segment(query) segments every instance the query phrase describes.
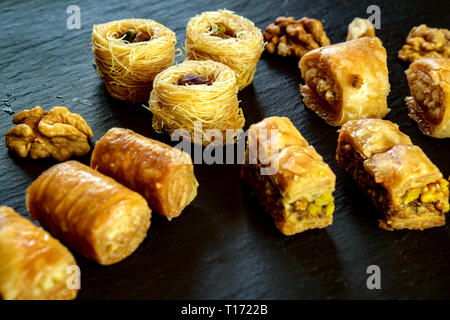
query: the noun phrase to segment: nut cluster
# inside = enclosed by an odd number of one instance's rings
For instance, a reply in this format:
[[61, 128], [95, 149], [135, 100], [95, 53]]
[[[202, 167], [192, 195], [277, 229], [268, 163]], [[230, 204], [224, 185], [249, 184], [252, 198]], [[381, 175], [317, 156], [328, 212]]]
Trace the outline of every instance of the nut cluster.
[[7, 147], [16, 152], [19, 156], [24, 157], [29, 156], [34, 159], [52, 157], [59, 161], [63, 161], [68, 159], [74, 155], [81, 156], [89, 152], [90, 147], [87, 139], [93, 136], [93, 132], [86, 122], [80, 115], [72, 113], [65, 107], [60, 106], [52, 108], [50, 111], [45, 111], [39, 106], [29, 110], [24, 110], [15, 115], [12, 122], [17, 125], [13, 127], [6, 133], [5, 143]]
[[308, 52], [312, 50], [323, 46], [330, 45], [330, 41], [325, 32], [321, 21], [305, 17], [296, 21], [294, 17], [285, 17], [281, 16], [276, 19], [275, 22], [266, 27], [264, 34], [264, 39], [267, 43], [265, 49], [270, 53], [276, 53], [282, 56], [294, 56], [301, 57]]
[[406, 40], [406, 43], [398, 53], [399, 58], [405, 61], [415, 62], [414, 61], [424, 57], [443, 57], [450, 58], [450, 31], [447, 29], [429, 28], [424, 24], [414, 27], [410, 31]]

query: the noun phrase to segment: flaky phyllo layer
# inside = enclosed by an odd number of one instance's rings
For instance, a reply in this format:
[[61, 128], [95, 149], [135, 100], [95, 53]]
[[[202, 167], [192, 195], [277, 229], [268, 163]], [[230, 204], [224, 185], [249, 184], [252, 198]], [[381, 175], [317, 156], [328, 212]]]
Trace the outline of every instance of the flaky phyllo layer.
[[[249, 185], [261, 203], [272, 216], [278, 229], [286, 235], [290, 235], [314, 228], [324, 228], [332, 223], [332, 214], [334, 210], [334, 205], [332, 193], [335, 187], [335, 176], [313, 147], [309, 146], [307, 142], [293, 125], [288, 118], [273, 117], [265, 119], [261, 122], [250, 127], [246, 161], [242, 168], [242, 177]], [[255, 159], [251, 159], [250, 152], [254, 146], [258, 144], [259, 152]], [[270, 166], [274, 166], [275, 171], [265, 175], [264, 170]], [[276, 147], [270, 143], [272, 138], [279, 138]], [[274, 130], [270, 136], [262, 133], [267, 129]]]
[[427, 135], [438, 138], [443, 138], [450, 137], [450, 58], [425, 58], [412, 63], [406, 72], [410, 89], [411, 95], [412, 96], [405, 98], [409, 109], [409, 116], [417, 122], [422, 132]]
[[314, 111], [328, 123], [332, 125], [339, 126], [350, 120], [369, 118], [382, 118], [389, 112], [386, 99], [390, 89], [386, 59], [386, 52], [378, 38], [372, 37], [364, 37], [362, 38], [324, 47], [311, 51], [302, 57], [299, 64], [305, 84], [301, 86], [301, 92], [306, 106]]
[[434, 164], [430, 161], [419, 147], [413, 145], [408, 137], [399, 131], [397, 126], [388, 121], [371, 119], [369, 120], [352, 121], [342, 127], [340, 133], [337, 154], [338, 163], [346, 169], [358, 183], [359, 187], [365, 191], [379, 211], [384, 214], [384, 218], [380, 220], [380, 227], [388, 230], [399, 229], [421, 229], [445, 225], [445, 214], [449, 209], [448, 196], [449, 198], [448, 183]]

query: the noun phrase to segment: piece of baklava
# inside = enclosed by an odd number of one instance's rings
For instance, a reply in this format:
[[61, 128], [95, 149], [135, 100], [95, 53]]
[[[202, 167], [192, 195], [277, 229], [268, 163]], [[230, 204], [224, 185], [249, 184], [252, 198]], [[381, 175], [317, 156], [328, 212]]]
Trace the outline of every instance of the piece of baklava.
[[110, 176], [121, 183], [144, 196], [147, 200], [152, 210], [171, 219], [180, 215], [182, 211], [196, 196], [198, 184], [194, 174], [192, 159], [188, 153], [155, 140], [145, 137], [127, 129], [117, 128], [112, 128], [96, 143], [91, 160], [91, 167], [106, 175]]
[[305, 105], [325, 120], [329, 125], [340, 126], [349, 120], [369, 118], [382, 118], [390, 111], [387, 107], [387, 96], [390, 90], [388, 75], [386, 52], [381, 41], [375, 37], [364, 37], [345, 42], [316, 49], [304, 55], [300, 60], [299, 65], [305, 85], [300, 86]]
[[57, 238], [61, 240], [85, 256], [103, 265], [109, 265], [121, 261], [133, 253], [145, 238], [150, 225], [151, 211], [143, 197], [112, 179], [76, 161], [67, 161], [54, 166], [43, 172], [29, 187], [26, 194], [27, 207], [32, 219], [37, 221]]
[[378, 222], [380, 227], [387, 230], [402, 229], [409, 229], [419, 230], [445, 225], [445, 214], [449, 209], [449, 197], [448, 184], [437, 167], [429, 159], [419, 147], [412, 145], [410, 138], [399, 130], [398, 126], [386, 120], [373, 119], [351, 121], [343, 125], [340, 131], [336, 158], [338, 162], [358, 183], [359, 187], [368, 194], [376, 208], [386, 216]]
[[72, 273], [71, 268], [78, 268], [75, 259], [68, 249], [43, 229], [35, 225], [9, 207], [0, 206], [0, 300], [70, 300], [76, 297], [79, 286], [71, 284], [79, 282], [79, 275]]
[[332, 223], [332, 216], [334, 209], [334, 200], [332, 193], [335, 188], [335, 176], [327, 164], [323, 161], [321, 156], [307, 142], [288, 118], [280, 117], [271, 117], [249, 127], [246, 155], [246, 160], [242, 167], [241, 176], [248, 184], [266, 210], [271, 214], [278, 229], [285, 235], [291, 235], [315, 228], [324, 228]]
[[410, 89], [411, 95], [405, 99], [409, 109], [409, 116], [418, 123], [420, 130], [426, 135], [437, 138], [450, 138], [450, 58], [423, 58], [412, 63], [406, 72]]

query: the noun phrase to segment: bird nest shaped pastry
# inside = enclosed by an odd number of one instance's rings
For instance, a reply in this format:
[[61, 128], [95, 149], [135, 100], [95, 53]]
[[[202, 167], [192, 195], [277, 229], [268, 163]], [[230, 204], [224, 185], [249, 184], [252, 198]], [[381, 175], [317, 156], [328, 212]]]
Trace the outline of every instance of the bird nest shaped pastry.
[[[149, 109], [153, 114], [152, 127], [158, 132], [166, 131], [171, 134], [178, 129], [184, 129], [182, 136], [196, 143], [206, 145], [214, 144], [218, 145], [234, 142], [245, 122], [244, 116], [237, 97], [238, 89], [235, 74], [230, 68], [223, 64], [213, 61], [192, 61], [188, 60], [168, 68], [156, 76], [153, 89], [150, 96]], [[183, 84], [183, 80], [190, 77], [201, 79], [206, 83], [198, 83], [188, 82]]]
[[257, 63], [264, 49], [264, 40], [260, 29], [255, 26], [253, 22], [228, 10], [218, 10], [220, 11], [205, 12], [190, 19], [187, 25], [186, 32], [186, 39], [185, 47], [187, 54], [187, 58], [191, 60], [213, 60], [225, 64], [235, 71], [238, 81], [239, 91], [252, 83]]
[[[97, 72], [102, 78], [110, 95], [117, 99], [133, 102], [147, 102], [149, 97], [153, 80], [157, 74], [174, 63], [176, 38], [175, 33], [166, 27], [152, 20], [140, 19], [127, 19], [101, 24], [93, 25], [91, 46], [94, 54]], [[129, 36], [131, 31], [133, 35], [133, 41]]]

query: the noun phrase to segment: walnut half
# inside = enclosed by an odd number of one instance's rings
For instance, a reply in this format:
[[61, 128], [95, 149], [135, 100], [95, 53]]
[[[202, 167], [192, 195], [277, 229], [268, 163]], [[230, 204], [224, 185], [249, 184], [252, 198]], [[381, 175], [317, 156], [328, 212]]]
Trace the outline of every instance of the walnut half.
[[424, 24], [414, 27], [413, 27], [407, 36], [406, 43], [398, 53], [398, 57], [403, 60], [412, 62], [424, 57], [441, 57], [450, 58], [450, 31], [447, 29], [429, 28]]
[[81, 156], [89, 152], [90, 148], [88, 141], [94, 134], [86, 122], [80, 115], [70, 112], [66, 107], [58, 106], [53, 108], [49, 111], [45, 111], [39, 106], [29, 110], [24, 110], [15, 115], [12, 122], [17, 125], [13, 127], [6, 133], [5, 143], [8, 148], [16, 152], [19, 156], [24, 157], [29, 156], [34, 159], [52, 157], [59, 161], [64, 161], [74, 156]]
[[294, 17], [285, 17], [281, 16], [276, 19], [275, 22], [266, 27], [264, 34], [264, 39], [267, 43], [265, 47], [266, 51], [272, 54], [276, 52], [278, 55], [285, 56], [294, 56], [301, 57], [308, 52], [312, 50], [323, 46], [330, 45], [330, 41], [325, 32], [321, 21], [305, 17], [296, 21]]

